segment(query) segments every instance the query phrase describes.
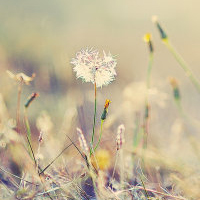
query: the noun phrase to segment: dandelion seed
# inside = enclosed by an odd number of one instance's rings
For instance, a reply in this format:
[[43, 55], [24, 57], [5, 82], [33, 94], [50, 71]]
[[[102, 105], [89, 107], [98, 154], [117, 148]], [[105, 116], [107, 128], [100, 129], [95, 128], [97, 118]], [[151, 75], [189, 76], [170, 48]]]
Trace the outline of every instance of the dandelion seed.
[[116, 73], [115, 68], [117, 64], [116, 59], [114, 59], [112, 55], [110, 53], [106, 55], [106, 54], [103, 50], [103, 57], [99, 57], [99, 53], [97, 50], [89, 49], [88, 48], [85, 50], [83, 49], [76, 54], [76, 58], [73, 58], [71, 62], [74, 66], [73, 70], [76, 72], [76, 77], [79, 78], [83, 79], [84, 82], [91, 82], [97, 86], [95, 87], [101, 87], [105, 85], [107, 85], [115, 79]]
[[120, 150], [122, 146], [125, 141], [124, 137], [125, 127], [122, 123], [119, 127], [118, 125], [117, 135], [116, 140], [117, 147], [117, 150]]
[[77, 128], [77, 131], [79, 143], [81, 148], [85, 154], [87, 154], [89, 150], [88, 146], [82, 131], [81, 129]]
[[27, 85], [29, 85], [32, 80], [33, 82], [33, 80], [35, 77], [36, 76], [34, 72], [31, 77], [30, 77], [23, 73], [20, 73], [16, 74], [16, 75], [11, 72], [11, 71], [8, 70], [6, 71], [10, 77], [11, 78], [19, 82], [21, 82]]

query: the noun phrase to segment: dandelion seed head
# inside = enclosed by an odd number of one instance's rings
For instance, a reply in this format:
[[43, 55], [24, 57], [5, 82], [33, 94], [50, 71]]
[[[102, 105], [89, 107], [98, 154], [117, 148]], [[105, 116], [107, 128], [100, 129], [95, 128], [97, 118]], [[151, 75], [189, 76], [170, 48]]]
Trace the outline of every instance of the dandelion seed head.
[[115, 68], [117, 64], [116, 59], [114, 59], [112, 55], [110, 53], [106, 54], [103, 50], [103, 56], [101, 57], [100, 58], [99, 53], [97, 50], [89, 49], [88, 48], [85, 50], [83, 49], [78, 52], [77, 52], [76, 56], [77, 57], [72, 59], [71, 64], [75, 65], [74, 66], [73, 70], [76, 72], [76, 76], [77, 78], [81, 78], [84, 82], [89, 82], [96, 83], [96, 87], [102, 87], [103, 85], [107, 85], [115, 79], [116, 73]]

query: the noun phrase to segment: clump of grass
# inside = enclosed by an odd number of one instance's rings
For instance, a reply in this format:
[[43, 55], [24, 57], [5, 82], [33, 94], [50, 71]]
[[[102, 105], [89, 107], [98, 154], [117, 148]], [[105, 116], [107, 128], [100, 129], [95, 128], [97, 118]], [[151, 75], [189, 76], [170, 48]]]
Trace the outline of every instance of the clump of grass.
[[[42, 131], [40, 133], [36, 150], [33, 140], [31, 127], [29, 123], [27, 112], [30, 105], [39, 94], [33, 93], [28, 99], [24, 106], [24, 120], [26, 128], [26, 136], [28, 145], [30, 149], [28, 162], [29, 166], [26, 168], [21, 168], [22, 173], [19, 175], [0, 166], [0, 169], [4, 176], [0, 175], [0, 190], [2, 187], [6, 197], [11, 197], [21, 199], [30, 199], [39, 200], [54, 199], [58, 200], [73, 199], [100, 199], [98, 200], [111, 199], [115, 200], [124, 199], [135, 199], [139, 200], [146, 199], [184, 199], [184, 191], [173, 185], [179, 185], [183, 169], [182, 165], [174, 167], [177, 163], [172, 166], [173, 162], [168, 160], [159, 152], [153, 149], [151, 145], [147, 147], [147, 137], [149, 133], [149, 108], [150, 104], [148, 95], [148, 91], [151, 86], [151, 74], [154, 55], [154, 50], [150, 34], [146, 34], [144, 38], [148, 45], [149, 49], [149, 61], [146, 79], [145, 113], [141, 116], [142, 110], [136, 115], [134, 135], [131, 135], [131, 144], [129, 147], [129, 141], [124, 139], [125, 126], [122, 123], [118, 128], [112, 139], [115, 143], [113, 148], [112, 141], [108, 141], [108, 145], [106, 149], [106, 141], [102, 142], [103, 128], [104, 122], [107, 118], [108, 108], [111, 101], [106, 99], [101, 117], [100, 133], [96, 139], [95, 135], [96, 125], [97, 97], [97, 88], [107, 85], [114, 80], [116, 75], [115, 68], [117, 63], [111, 54], [106, 55], [103, 51], [103, 57], [99, 57], [98, 51], [91, 49], [82, 50], [76, 54], [76, 58], [72, 59], [73, 68], [76, 73], [77, 78], [82, 78], [83, 81], [94, 83], [94, 115], [90, 145], [87, 141], [87, 132], [77, 127], [75, 137], [78, 139], [73, 139], [69, 133], [66, 133], [67, 140], [71, 142], [66, 146], [47, 164], [39, 160], [35, 154], [35, 148], [38, 155], [42, 152], [41, 145], [44, 138]], [[181, 99], [179, 87], [175, 79], [171, 79], [171, 83], [175, 102], [182, 116], [186, 119], [181, 103]], [[19, 75], [14, 75], [9, 72], [10, 76], [19, 81], [21, 88], [22, 84], [26, 84], [33, 80], [34, 76], [28, 78], [22, 73]], [[156, 23], [162, 37], [166, 43], [167, 36], [157, 21]], [[174, 181], [167, 186], [165, 184], [166, 180], [163, 180], [166, 175]], [[77, 153], [71, 154], [64, 154], [70, 147], [75, 149]], [[142, 158], [145, 162], [147, 168], [143, 174]], [[20, 101], [21, 91], [20, 87], [18, 94], [18, 102]], [[23, 147], [24, 152], [20, 151], [21, 154], [26, 153], [27, 149]], [[44, 149], [50, 154], [51, 151], [48, 147]], [[112, 129], [106, 134], [112, 134], [114, 129]], [[9, 143], [15, 150], [13, 141]], [[63, 158], [61, 162], [56, 164], [59, 158]], [[131, 154], [134, 159], [127, 160]], [[126, 169], [131, 167], [131, 173]], [[199, 149], [195, 147], [195, 154]], [[16, 146], [21, 145], [21, 140]], [[134, 145], [132, 145], [132, 137], [134, 141]], [[20, 121], [18, 115], [16, 120]], [[108, 130], [104, 130], [105, 135]], [[112, 155], [116, 155], [113, 160]], [[17, 127], [20, 126], [18, 121]], [[124, 119], [120, 117], [120, 121]], [[190, 144], [194, 147], [194, 143]], [[197, 193], [194, 197], [198, 197]], [[104, 145], [104, 148], [99, 148]]]

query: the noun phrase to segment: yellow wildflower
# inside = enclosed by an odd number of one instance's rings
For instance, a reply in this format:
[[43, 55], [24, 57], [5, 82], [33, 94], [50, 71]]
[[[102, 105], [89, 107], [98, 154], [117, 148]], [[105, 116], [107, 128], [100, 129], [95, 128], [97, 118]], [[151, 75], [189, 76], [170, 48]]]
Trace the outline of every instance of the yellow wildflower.
[[108, 150], [102, 149], [98, 150], [95, 154], [95, 158], [94, 156], [94, 154], [91, 158], [92, 163], [95, 168], [97, 168], [97, 163], [100, 170], [103, 170], [108, 169], [110, 165], [111, 161], [111, 156]]

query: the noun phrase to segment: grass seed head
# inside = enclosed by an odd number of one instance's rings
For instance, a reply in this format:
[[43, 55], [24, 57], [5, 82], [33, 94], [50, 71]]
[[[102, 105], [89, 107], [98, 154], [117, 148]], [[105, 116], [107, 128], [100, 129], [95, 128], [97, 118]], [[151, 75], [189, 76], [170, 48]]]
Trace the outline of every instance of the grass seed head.
[[118, 150], [120, 150], [121, 149], [123, 144], [124, 144], [125, 140], [124, 136], [125, 128], [124, 124], [120, 124], [122, 125], [118, 126], [116, 139], [117, 149]]
[[88, 154], [89, 149], [85, 138], [83, 133], [81, 129], [79, 128], [77, 128], [77, 131], [79, 143], [82, 150], [85, 154]]

